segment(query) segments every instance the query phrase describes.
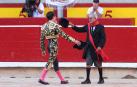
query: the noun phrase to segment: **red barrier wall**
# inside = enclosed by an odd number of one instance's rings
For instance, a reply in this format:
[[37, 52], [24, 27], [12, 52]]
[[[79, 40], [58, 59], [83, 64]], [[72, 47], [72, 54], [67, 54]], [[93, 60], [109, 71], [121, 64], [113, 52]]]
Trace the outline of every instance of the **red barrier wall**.
[[[98, 19], [101, 24], [106, 25], [135, 25], [135, 19], [133, 18], [100, 18], [102, 19]], [[70, 21], [75, 24], [82, 25], [87, 24], [89, 22], [87, 18], [69, 18]]]
[[[0, 18], [0, 25], [41, 25], [47, 21], [47, 19], [45, 18]], [[99, 19], [100, 23], [106, 25], [135, 25], [135, 19], [133, 18], [101, 18], [103, 19]], [[88, 19], [84, 18], [68, 18], [68, 20], [75, 24], [79, 25], [83, 25], [88, 23]]]
[[[35, 62], [46, 61], [48, 57], [48, 55], [47, 54], [46, 58], [42, 58], [41, 54], [40, 45], [40, 28], [0, 28], [0, 61], [3, 62]], [[137, 28], [122, 28], [119, 27], [115, 28], [106, 28], [107, 41], [106, 45], [104, 49], [110, 58], [110, 61], [108, 62], [137, 62], [137, 39], [136, 41], [137, 33]], [[70, 43], [65, 40], [61, 38], [59, 40], [59, 53], [58, 57], [60, 61], [71, 62], [80, 62], [84, 60], [81, 57], [83, 52], [72, 48], [73, 44], [74, 43]], [[65, 32], [76, 38], [80, 40], [85, 40], [85, 36], [87, 36], [83, 33], [77, 33], [70, 29], [64, 29]], [[33, 22], [37, 22], [38, 23], [37, 21], [31, 21], [33, 25]]]
[[40, 25], [44, 24], [47, 20], [46, 18], [0, 18], [0, 25]]
[[[45, 61], [45, 58], [42, 58], [41, 54], [39, 41], [40, 35], [40, 29], [38, 28], [0, 28], [0, 61], [13, 62], [26, 62], [41, 61]], [[137, 35], [137, 28], [106, 28], [107, 40], [106, 46], [105, 47], [105, 51], [111, 59], [110, 58], [110, 62], [137, 62], [137, 43], [136, 39]], [[58, 56], [60, 61], [69, 61], [71, 62], [82, 61], [81, 57], [83, 52], [72, 48], [73, 44], [68, 42], [65, 40], [61, 38], [60, 37], [59, 44], [59, 56]], [[84, 40], [85, 36], [85, 34], [79, 34], [75, 32], [70, 29], [65, 29], [65, 32], [78, 39], [83, 40]], [[47, 60], [47, 55], [46, 58]]]

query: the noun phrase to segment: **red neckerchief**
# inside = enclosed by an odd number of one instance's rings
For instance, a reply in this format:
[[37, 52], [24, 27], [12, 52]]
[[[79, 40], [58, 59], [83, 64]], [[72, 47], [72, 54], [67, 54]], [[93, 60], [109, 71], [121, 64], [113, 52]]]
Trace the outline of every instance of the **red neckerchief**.
[[92, 23], [90, 23], [90, 26], [95, 26], [99, 24], [100, 24], [98, 20], [97, 20]]
[[[97, 50], [96, 46], [95, 45], [91, 34], [90, 33], [90, 28], [91, 26], [95, 26], [99, 24], [99, 23], [96, 19], [96, 21], [92, 23], [88, 23], [88, 27], [89, 39], [93, 46], [95, 50]], [[100, 52], [95, 51], [97, 52], [96, 53], [101, 55], [103, 59], [103, 61], [108, 61], [109, 59], [109, 57], [105, 54], [103, 50], [102, 51], [102, 48]], [[99, 59], [99, 58], [98, 57], [98, 59]]]

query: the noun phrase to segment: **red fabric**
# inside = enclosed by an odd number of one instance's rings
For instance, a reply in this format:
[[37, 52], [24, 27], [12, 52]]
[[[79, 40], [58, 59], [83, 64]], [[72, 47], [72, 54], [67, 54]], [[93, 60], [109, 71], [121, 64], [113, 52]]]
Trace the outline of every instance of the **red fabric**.
[[97, 20], [92, 23], [89, 23], [89, 26], [95, 26], [99, 24], [99, 21]]
[[[90, 25], [96, 26], [96, 25], [100, 23], [96, 20], [96, 21], [91, 24], [92, 23], [88, 23], [88, 30], [90, 42], [91, 42], [95, 50], [96, 49], [97, 50], [96, 46], [95, 45], [92, 37], [90, 33]], [[109, 60], [109, 57], [105, 54], [103, 50], [101, 49], [100, 51], [96, 51], [96, 53], [101, 55], [103, 59], [104, 62]]]

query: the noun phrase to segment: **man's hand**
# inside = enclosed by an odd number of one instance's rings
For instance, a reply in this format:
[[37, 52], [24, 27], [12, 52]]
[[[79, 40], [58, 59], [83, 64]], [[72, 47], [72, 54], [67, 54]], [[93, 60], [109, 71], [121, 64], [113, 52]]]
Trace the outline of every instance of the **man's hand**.
[[99, 52], [101, 51], [101, 47], [97, 47], [96, 51]]
[[42, 51], [42, 55], [43, 57], [47, 54], [46, 53], [45, 51]]
[[93, 8], [93, 12], [97, 11], [98, 7], [99, 6], [94, 6]]
[[81, 42], [77, 40], [76, 39], [74, 43], [78, 45], [79, 47], [81, 44]]
[[35, 5], [35, 8], [38, 9], [38, 7], [39, 6]]

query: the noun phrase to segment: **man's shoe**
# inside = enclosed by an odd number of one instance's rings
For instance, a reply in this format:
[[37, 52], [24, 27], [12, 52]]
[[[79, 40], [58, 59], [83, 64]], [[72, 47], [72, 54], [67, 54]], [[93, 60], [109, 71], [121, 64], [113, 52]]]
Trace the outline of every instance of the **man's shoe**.
[[61, 84], [66, 84], [70, 83], [66, 80], [62, 81], [61, 80]]
[[49, 83], [41, 80], [40, 81], [40, 78], [38, 82], [45, 85], [49, 85]]
[[99, 79], [98, 84], [104, 84], [104, 79], [102, 78], [103, 79]]
[[81, 82], [81, 84], [91, 84], [91, 81], [89, 80], [84, 80], [86, 81]]

